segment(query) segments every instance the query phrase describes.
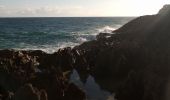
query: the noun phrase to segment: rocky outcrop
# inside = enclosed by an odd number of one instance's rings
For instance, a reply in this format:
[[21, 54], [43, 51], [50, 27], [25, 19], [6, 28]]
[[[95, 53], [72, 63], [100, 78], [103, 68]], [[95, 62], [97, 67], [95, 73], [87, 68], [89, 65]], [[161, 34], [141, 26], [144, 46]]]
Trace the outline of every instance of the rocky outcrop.
[[163, 15], [165, 15], [169, 13], [170, 11], [170, 5], [168, 3], [166, 6], [165, 4], [161, 10], [160, 8], [160, 12], [159, 10], [158, 14]]
[[[55, 100], [53, 99], [60, 100], [67, 100], [71, 98], [74, 100], [85, 100], [86, 97], [84, 92], [75, 85], [74, 84], [69, 82], [68, 79], [69, 79], [69, 75], [73, 69], [73, 62], [74, 56], [73, 58], [73, 53], [71, 53], [71, 48], [64, 48], [53, 54], [48, 54], [44, 52], [37, 50], [39, 51], [27, 51], [5, 50], [0, 50], [0, 87], [1, 85], [0, 92], [1, 96], [0, 97], [4, 100], [11, 98], [10, 100], [22, 100]], [[15, 95], [10, 95], [10, 93], [12, 93]]]
[[[170, 35], [170, 27], [169, 29], [170, 23], [169, 18], [170, 12], [166, 10], [168, 6], [166, 6], [161, 10], [160, 10], [159, 14], [139, 17], [133, 20], [126, 24], [122, 27], [113, 32], [117, 34], [113, 34], [107, 38], [107, 34], [100, 34], [96, 40], [84, 43], [81, 45], [74, 48], [80, 51], [84, 51], [84, 56], [89, 66], [89, 72], [95, 79], [95, 80], [102, 88], [116, 93], [116, 98], [119, 100], [167, 100], [168, 96], [169, 90], [166, 88], [169, 88], [169, 79], [170, 73], [169, 75], [170, 70], [169, 66], [170, 66], [170, 51], [169, 47], [170, 39], [169, 41]], [[166, 13], [164, 15], [162, 11]]]

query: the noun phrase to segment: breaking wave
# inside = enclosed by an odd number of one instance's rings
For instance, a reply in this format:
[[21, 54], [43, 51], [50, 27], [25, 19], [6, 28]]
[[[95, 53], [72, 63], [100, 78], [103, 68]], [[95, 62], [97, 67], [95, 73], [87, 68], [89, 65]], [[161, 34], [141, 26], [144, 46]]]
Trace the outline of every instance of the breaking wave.
[[104, 28], [97, 29], [99, 33], [112, 33], [113, 31], [117, 29], [118, 28], [107, 26], [102, 27]]
[[[104, 27], [94, 30], [92, 33], [88, 32], [73, 32], [69, 35], [70, 34], [56, 34], [46, 33], [46, 35], [51, 35], [56, 37], [56, 39], [54, 39], [53, 43], [48, 44], [48, 42], [43, 44], [39, 44], [33, 45], [35, 44], [31, 44], [28, 42], [26, 43], [22, 42], [18, 44], [19, 46], [13, 49], [26, 50], [41, 50], [48, 53], [52, 53], [58, 51], [59, 48], [69, 47], [73, 47], [87, 41], [93, 40], [95, 39], [97, 34], [104, 32], [105, 33], [112, 33], [113, 30], [115, 30], [115, 28], [108, 26], [104, 26]], [[38, 34], [37, 36], [34, 34], [33, 34], [35, 37], [42, 37], [42, 34]], [[48, 37], [50, 36], [45, 36]], [[63, 37], [63, 41], [62, 39]], [[60, 42], [59, 40], [60, 38]], [[41, 36], [38, 36], [39, 35]]]

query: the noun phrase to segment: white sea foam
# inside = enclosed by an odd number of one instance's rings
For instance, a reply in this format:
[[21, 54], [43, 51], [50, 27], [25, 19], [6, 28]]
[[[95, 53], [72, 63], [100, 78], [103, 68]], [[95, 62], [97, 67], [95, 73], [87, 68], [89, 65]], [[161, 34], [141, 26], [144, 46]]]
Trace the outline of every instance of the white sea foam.
[[53, 53], [57, 51], [59, 50], [57, 49], [68, 47], [73, 47], [77, 45], [78, 45], [78, 43], [68, 42], [59, 42], [61, 43], [57, 43], [52, 45], [37, 45], [35, 46], [23, 43], [22, 42], [21, 46], [24, 45], [23, 49], [22, 47], [20, 48], [15, 48], [13, 49], [20, 50], [41, 50], [47, 53]]
[[102, 32], [108, 33], [112, 33], [112, 31], [113, 31], [117, 28], [115, 28], [108, 26], [104, 26], [104, 27], [97, 29], [92, 30], [94, 31], [86, 32], [88, 31], [82, 32], [73, 32], [71, 33], [73, 40], [70, 40], [72, 39], [66, 41], [64, 40], [61, 42], [59, 42], [57, 41], [51, 44], [48, 44], [48, 43], [44, 45], [38, 44], [40, 45], [28, 44], [24, 43], [20, 43], [18, 47], [14, 48], [16, 49], [19, 50], [17, 49], [22, 50], [41, 50], [48, 53], [53, 53], [57, 51], [59, 50], [57, 49], [68, 47], [73, 47], [82, 43], [88, 41], [96, 39], [96, 35], [97, 35]]
[[81, 37], [77, 38], [77, 40], [78, 43], [82, 43], [88, 40], [87, 39], [87, 38], [86, 38]]
[[97, 32], [72, 32], [72, 36], [76, 38], [76, 42], [80, 44], [87, 41], [94, 40], [97, 34]]
[[98, 33], [111, 33], [118, 28], [107, 26], [105, 26], [96, 30], [98, 30]]
[[100, 28], [99, 28], [92, 30], [94, 31], [86, 32], [88, 31], [84, 32], [72, 32], [72, 35], [76, 37], [76, 41], [80, 44], [87, 41], [96, 39], [96, 36], [100, 33], [111, 33], [116, 29], [118, 29], [110, 26], [105, 26]]

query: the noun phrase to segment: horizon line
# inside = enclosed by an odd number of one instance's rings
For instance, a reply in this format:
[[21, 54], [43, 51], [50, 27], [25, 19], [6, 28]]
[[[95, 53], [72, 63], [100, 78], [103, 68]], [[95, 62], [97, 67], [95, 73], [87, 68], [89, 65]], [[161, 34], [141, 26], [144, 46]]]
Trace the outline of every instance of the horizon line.
[[92, 17], [90, 18], [96, 17], [100, 18], [101, 17], [102, 18], [107, 17], [105, 18], [109, 17], [107, 18], [112, 17], [140, 17], [138, 16], [9, 16], [1, 17], [0, 15], [0, 18], [84, 18], [88, 17], [86, 18], [90, 17], [88, 18]]

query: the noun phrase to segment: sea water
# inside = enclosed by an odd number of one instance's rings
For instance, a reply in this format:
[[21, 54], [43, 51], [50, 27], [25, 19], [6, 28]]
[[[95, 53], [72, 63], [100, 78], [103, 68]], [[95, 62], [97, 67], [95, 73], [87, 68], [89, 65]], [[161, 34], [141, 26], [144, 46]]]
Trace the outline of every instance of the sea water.
[[129, 21], [133, 19], [133, 17], [50, 17], [52, 18], [46, 17], [48, 18], [0, 18], [0, 49], [14, 49], [35, 50], [42, 50], [46, 52], [51, 53], [56, 51], [60, 48], [66, 47], [68, 46], [72, 47], [76, 45], [78, 45], [86, 41], [89, 41], [95, 39], [96, 35], [100, 33], [101, 32], [106, 32], [108, 33], [120, 27]]

